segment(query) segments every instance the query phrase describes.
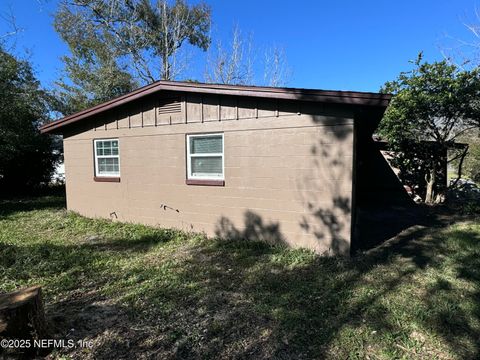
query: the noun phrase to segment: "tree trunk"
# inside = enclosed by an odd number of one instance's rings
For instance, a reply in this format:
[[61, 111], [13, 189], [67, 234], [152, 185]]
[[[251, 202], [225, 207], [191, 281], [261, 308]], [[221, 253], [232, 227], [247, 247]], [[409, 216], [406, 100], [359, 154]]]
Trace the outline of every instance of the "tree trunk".
[[162, 63], [163, 61], [161, 75], [161, 80], [165, 80], [170, 81], [170, 65], [168, 57], [166, 54], [162, 56]]
[[436, 181], [436, 170], [434, 166], [426, 175], [425, 177], [426, 183], [426, 188], [425, 203], [428, 204], [432, 204], [435, 202], [435, 198], [434, 189]]
[[19, 339], [43, 339], [48, 338], [41, 291], [40, 286], [35, 286], [13, 292], [0, 295], [0, 337]]
[[457, 177], [452, 184], [451, 187], [454, 188], [462, 177], [462, 169], [465, 158], [468, 153], [469, 147], [469, 145], [467, 144], [461, 154], [450, 161], [457, 160], [455, 159], [460, 158], [457, 171]]

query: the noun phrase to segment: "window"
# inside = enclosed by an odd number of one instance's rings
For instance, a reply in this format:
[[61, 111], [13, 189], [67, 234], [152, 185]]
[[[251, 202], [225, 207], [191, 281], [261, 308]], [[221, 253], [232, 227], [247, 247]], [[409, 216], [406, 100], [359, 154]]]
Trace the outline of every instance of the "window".
[[187, 163], [188, 179], [197, 180], [224, 180], [224, 153], [223, 134], [203, 134], [199, 135], [187, 135]]
[[119, 143], [118, 139], [103, 139], [101, 140], [94, 140], [95, 154], [95, 177], [120, 177], [119, 156]]

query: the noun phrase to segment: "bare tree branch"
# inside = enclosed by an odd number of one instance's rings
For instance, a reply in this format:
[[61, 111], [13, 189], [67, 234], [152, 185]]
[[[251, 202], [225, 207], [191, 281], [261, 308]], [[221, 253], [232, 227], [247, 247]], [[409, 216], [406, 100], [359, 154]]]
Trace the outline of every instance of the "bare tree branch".
[[268, 86], [276, 87], [285, 86], [289, 76], [289, 70], [284, 49], [277, 46], [273, 46], [273, 47], [265, 51], [264, 74], [264, 84]]
[[207, 57], [207, 69], [205, 76], [207, 82], [227, 84], [251, 84], [252, 80], [251, 76], [252, 70], [251, 71], [252, 56], [250, 52], [252, 48], [251, 41], [251, 36], [244, 39], [238, 25], [235, 25], [232, 32], [232, 39], [227, 48], [223, 47], [220, 41], [217, 42], [215, 52], [210, 51]]
[[0, 13], [0, 18], [1, 22], [5, 23], [10, 30], [3, 34], [0, 34], [0, 41], [11, 37], [16, 35], [24, 30], [24, 29], [17, 26], [17, 23], [11, 7], [10, 6], [8, 11], [3, 13]]
[[471, 35], [471, 39], [463, 39], [447, 35], [444, 36], [446, 43], [440, 44], [439, 48], [442, 55], [448, 62], [464, 70], [468, 68], [476, 67], [480, 65], [480, 11], [475, 5], [473, 12], [473, 19], [465, 19], [461, 21], [462, 25], [466, 28]]
[[457, 177], [454, 181], [450, 186], [452, 188], [454, 188], [457, 184], [461, 178], [462, 174], [462, 169], [465, 158], [468, 153], [469, 148], [468, 144], [459, 155], [447, 161], [447, 163], [449, 163], [459, 158], [461, 158], [460, 159], [457, 170]]
[[[249, 85], [284, 86], [288, 79], [288, 68], [285, 53], [283, 49], [279, 47], [274, 47], [267, 49], [264, 53], [263, 62], [258, 64], [255, 54], [262, 52], [258, 48], [254, 47], [253, 35], [244, 36], [236, 24], [233, 28], [231, 40], [226, 47], [218, 40], [215, 48], [210, 50], [207, 56], [207, 66], [205, 72], [205, 81], [212, 83]], [[255, 69], [263, 69], [263, 74], [257, 77], [255, 75]]]

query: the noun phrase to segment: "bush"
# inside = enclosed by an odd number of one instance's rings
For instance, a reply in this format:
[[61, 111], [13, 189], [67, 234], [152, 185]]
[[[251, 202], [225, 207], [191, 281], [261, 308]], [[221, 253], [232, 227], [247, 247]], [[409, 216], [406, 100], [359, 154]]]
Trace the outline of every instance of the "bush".
[[480, 215], [480, 188], [473, 181], [464, 179], [460, 179], [455, 187], [449, 189], [448, 197], [452, 204], [460, 209], [461, 213], [465, 215]]

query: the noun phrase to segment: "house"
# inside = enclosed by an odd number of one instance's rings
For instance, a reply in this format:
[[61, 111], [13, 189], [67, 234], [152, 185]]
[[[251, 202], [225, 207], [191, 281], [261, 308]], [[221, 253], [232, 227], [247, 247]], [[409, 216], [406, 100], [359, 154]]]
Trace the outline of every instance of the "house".
[[89, 217], [96, 217], [182, 229], [220, 237], [254, 239], [312, 249], [320, 253], [347, 254], [355, 248], [362, 229], [357, 216], [359, 201], [369, 203], [368, 197], [361, 199], [360, 194], [368, 194], [375, 167], [368, 166], [374, 157], [377, 162], [379, 151], [373, 145], [372, 136], [391, 98], [389, 94], [260, 87], [159, 81], [118, 98], [45, 125], [40, 129], [44, 133], [63, 135], [68, 209]]

